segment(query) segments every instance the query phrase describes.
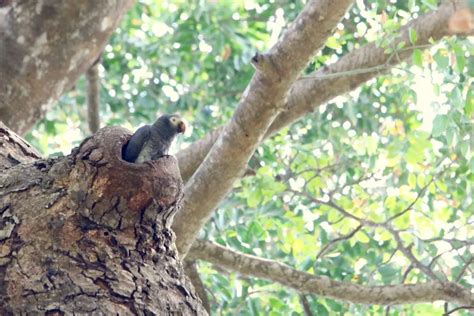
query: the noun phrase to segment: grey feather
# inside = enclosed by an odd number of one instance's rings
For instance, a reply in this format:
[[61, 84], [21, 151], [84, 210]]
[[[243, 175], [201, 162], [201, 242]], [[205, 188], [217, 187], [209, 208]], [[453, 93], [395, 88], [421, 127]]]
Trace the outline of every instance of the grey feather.
[[178, 115], [162, 115], [152, 126], [148, 125], [144, 126], [137, 130], [124, 149], [123, 156], [124, 160], [131, 162], [142, 163], [149, 160], [155, 160], [168, 154], [168, 151], [176, 135], [185, 131], [185, 126], [184, 124]]
[[142, 149], [148, 141], [152, 127], [149, 125], [145, 125], [137, 130], [133, 135], [126, 146], [123, 153], [123, 159], [129, 162], [135, 162], [139, 156], [142, 151]]

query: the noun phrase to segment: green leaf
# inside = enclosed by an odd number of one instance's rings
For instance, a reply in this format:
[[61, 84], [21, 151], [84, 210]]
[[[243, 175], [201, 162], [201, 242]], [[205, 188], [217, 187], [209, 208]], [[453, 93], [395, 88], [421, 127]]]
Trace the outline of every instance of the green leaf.
[[307, 183], [307, 188], [310, 192], [314, 194], [319, 193], [319, 191], [323, 186], [322, 178], [320, 177], [316, 177]]
[[367, 236], [365, 232], [361, 231], [359, 232], [355, 235], [356, 240], [362, 243], [368, 243], [370, 242], [370, 238]]
[[388, 209], [389, 210], [393, 209], [396, 205], [396, 197], [392, 196], [390, 196], [386, 198], [384, 202], [384, 207]]
[[412, 54], [412, 58], [414, 65], [421, 67], [423, 66], [423, 57], [422, 52], [418, 49], [414, 49], [413, 53]]
[[47, 134], [55, 135], [56, 134], [56, 130], [55, 121], [47, 120], [46, 119], [45, 125]]
[[261, 199], [261, 194], [260, 190], [254, 190], [252, 191], [251, 191], [247, 199], [247, 203], [249, 207], [253, 208], [257, 206], [260, 203]]
[[292, 246], [293, 254], [296, 255], [297, 255], [301, 254], [304, 248], [304, 244], [302, 240], [300, 239], [295, 239], [293, 242]]
[[400, 50], [406, 46], [406, 43], [403, 41], [402, 41], [398, 43], [397, 46], [397, 50]]
[[[433, 58], [436, 62], [437, 65], [440, 70], [446, 70], [449, 66], [449, 59], [446, 52], [444, 51], [438, 50], [433, 56]], [[444, 55], [445, 54], [447, 55]]]
[[316, 307], [317, 309], [317, 315], [324, 316], [330, 315], [329, 314], [329, 312], [327, 308], [323, 305], [319, 303], [318, 302]]
[[437, 0], [422, 0], [422, 3], [426, 5], [428, 7], [433, 10], [436, 9], [437, 9], [438, 3], [437, 5]]
[[473, 89], [472, 88], [468, 90], [464, 107], [464, 111], [466, 116], [470, 117], [474, 112], [474, 94]]
[[300, 268], [304, 271], [308, 271], [311, 267], [312, 268], [314, 264], [314, 260], [310, 257], [308, 257], [303, 261], [302, 266], [302, 268]]
[[424, 160], [424, 155], [416, 148], [412, 146], [412, 147], [409, 148], [405, 157], [407, 162], [413, 165], [417, 164]]
[[415, 189], [417, 185], [417, 179], [415, 174], [411, 173], [412, 174], [409, 174], [408, 178], [408, 182], [409, 186], [413, 189]]
[[417, 183], [420, 188], [425, 186], [425, 177], [424, 175], [420, 173], [419, 175], [418, 173], [417, 179]]
[[464, 102], [461, 91], [460, 90], [458, 87], [454, 87], [454, 88], [450, 95], [450, 104], [451, 104], [460, 109], [464, 106], [465, 103]]
[[464, 51], [462, 51], [458, 54], [456, 54], [456, 65], [455, 69], [456, 69], [458, 73], [462, 73], [465, 67], [466, 60], [464, 55]]
[[433, 123], [432, 135], [433, 137], [437, 137], [443, 135], [445, 132], [447, 127], [448, 121], [447, 116], [445, 115], [437, 115], [434, 120]]
[[411, 28], [409, 30], [409, 39], [412, 45], [416, 44], [417, 40], [417, 34], [415, 29]]
[[436, 185], [441, 191], [446, 192], [447, 192], [448, 189], [446, 184], [444, 182], [440, 181], [436, 181]]
[[337, 39], [333, 36], [332, 36], [328, 38], [326, 42], [326, 46], [332, 49], [336, 50], [341, 48], [341, 45]]
[[432, 182], [428, 187], [430, 193], [432, 194], [436, 194], [436, 186], [434, 182]]
[[376, 151], [377, 149], [378, 143], [376, 138], [372, 136], [369, 136], [366, 141], [367, 142], [366, 144], [367, 148], [367, 152], [369, 155], [373, 155]]
[[340, 217], [339, 213], [333, 210], [332, 210], [328, 212], [328, 221], [331, 222], [337, 222], [340, 218]]
[[450, 127], [447, 128], [446, 135], [447, 143], [451, 146], [456, 146], [458, 142], [459, 137], [458, 132], [456, 128], [450, 126]]

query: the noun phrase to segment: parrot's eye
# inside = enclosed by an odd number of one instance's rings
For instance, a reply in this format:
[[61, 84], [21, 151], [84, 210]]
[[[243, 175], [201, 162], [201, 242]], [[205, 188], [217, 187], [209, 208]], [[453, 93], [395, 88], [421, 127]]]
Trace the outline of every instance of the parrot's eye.
[[173, 117], [169, 120], [174, 124], [178, 123], [177, 122], [177, 118]]

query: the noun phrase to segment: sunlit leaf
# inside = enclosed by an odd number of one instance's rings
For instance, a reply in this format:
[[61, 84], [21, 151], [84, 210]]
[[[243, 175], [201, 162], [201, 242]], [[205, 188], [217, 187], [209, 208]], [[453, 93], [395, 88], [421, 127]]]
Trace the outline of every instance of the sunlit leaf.
[[414, 49], [412, 55], [412, 59], [414, 64], [420, 67], [422, 67], [423, 63], [423, 55], [420, 49]]
[[434, 137], [436, 137], [442, 135], [446, 130], [448, 122], [447, 116], [445, 115], [437, 115], [434, 120], [433, 123], [433, 128], [432, 133]]
[[414, 28], [410, 28], [409, 31], [409, 39], [411, 44], [416, 44], [417, 40], [417, 34], [415, 29]]

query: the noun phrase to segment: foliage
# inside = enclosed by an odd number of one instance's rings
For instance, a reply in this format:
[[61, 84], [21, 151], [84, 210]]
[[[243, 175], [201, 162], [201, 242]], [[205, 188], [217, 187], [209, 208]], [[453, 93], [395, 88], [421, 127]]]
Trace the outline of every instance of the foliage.
[[[474, 241], [472, 192], [474, 177], [472, 122], [474, 111], [472, 41], [449, 37], [427, 49], [421, 47], [413, 52], [412, 63], [404, 63], [347, 95], [338, 97], [261, 145], [249, 164], [257, 175], [243, 178], [206, 227], [205, 237], [239, 251], [281, 261], [300, 270], [367, 285], [428, 281], [426, 274], [412, 267], [389, 227], [399, 232], [403, 246], [409, 248], [419, 261], [441, 278], [456, 279], [471, 256]], [[154, 120], [157, 111], [182, 113], [194, 128], [177, 146], [182, 148], [229, 119], [253, 72], [248, 62], [254, 53], [269, 48], [304, 5], [299, 1], [202, 1], [188, 3], [183, 1], [140, 1], [129, 13], [105, 50], [102, 63], [101, 116], [103, 124], [120, 125], [133, 129]], [[357, 2], [309, 66], [307, 72], [338, 60], [342, 56], [368, 42], [375, 42], [389, 53], [395, 49], [384, 46], [387, 38], [396, 35], [400, 26], [436, 6], [436, 0], [403, 1], [369, 0]], [[254, 315], [287, 315], [304, 313], [298, 292], [267, 281], [224, 274], [206, 263], [200, 263], [200, 272], [209, 291], [213, 309], [223, 314]], [[27, 138], [45, 153], [67, 152], [87, 135], [84, 82], [80, 80]], [[316, 315], [359, 315], [384, 313], [384, 307], [353, 305], [310, 296], [311, 307]], [[393, 315], [428, 315], [443, 313], [442, 304], [391, 307]], [[368, 222], [387, 224], [376, 228], [350, 217], [344, 211]], [[473, 278], [463, 275], [460, 282], [468, 287], [474, 286]], [[416, 45], [417, 33], [410, 30], [410, 41]], [[351, 237], [332, 243], [336, 239], [352, 233]]]

